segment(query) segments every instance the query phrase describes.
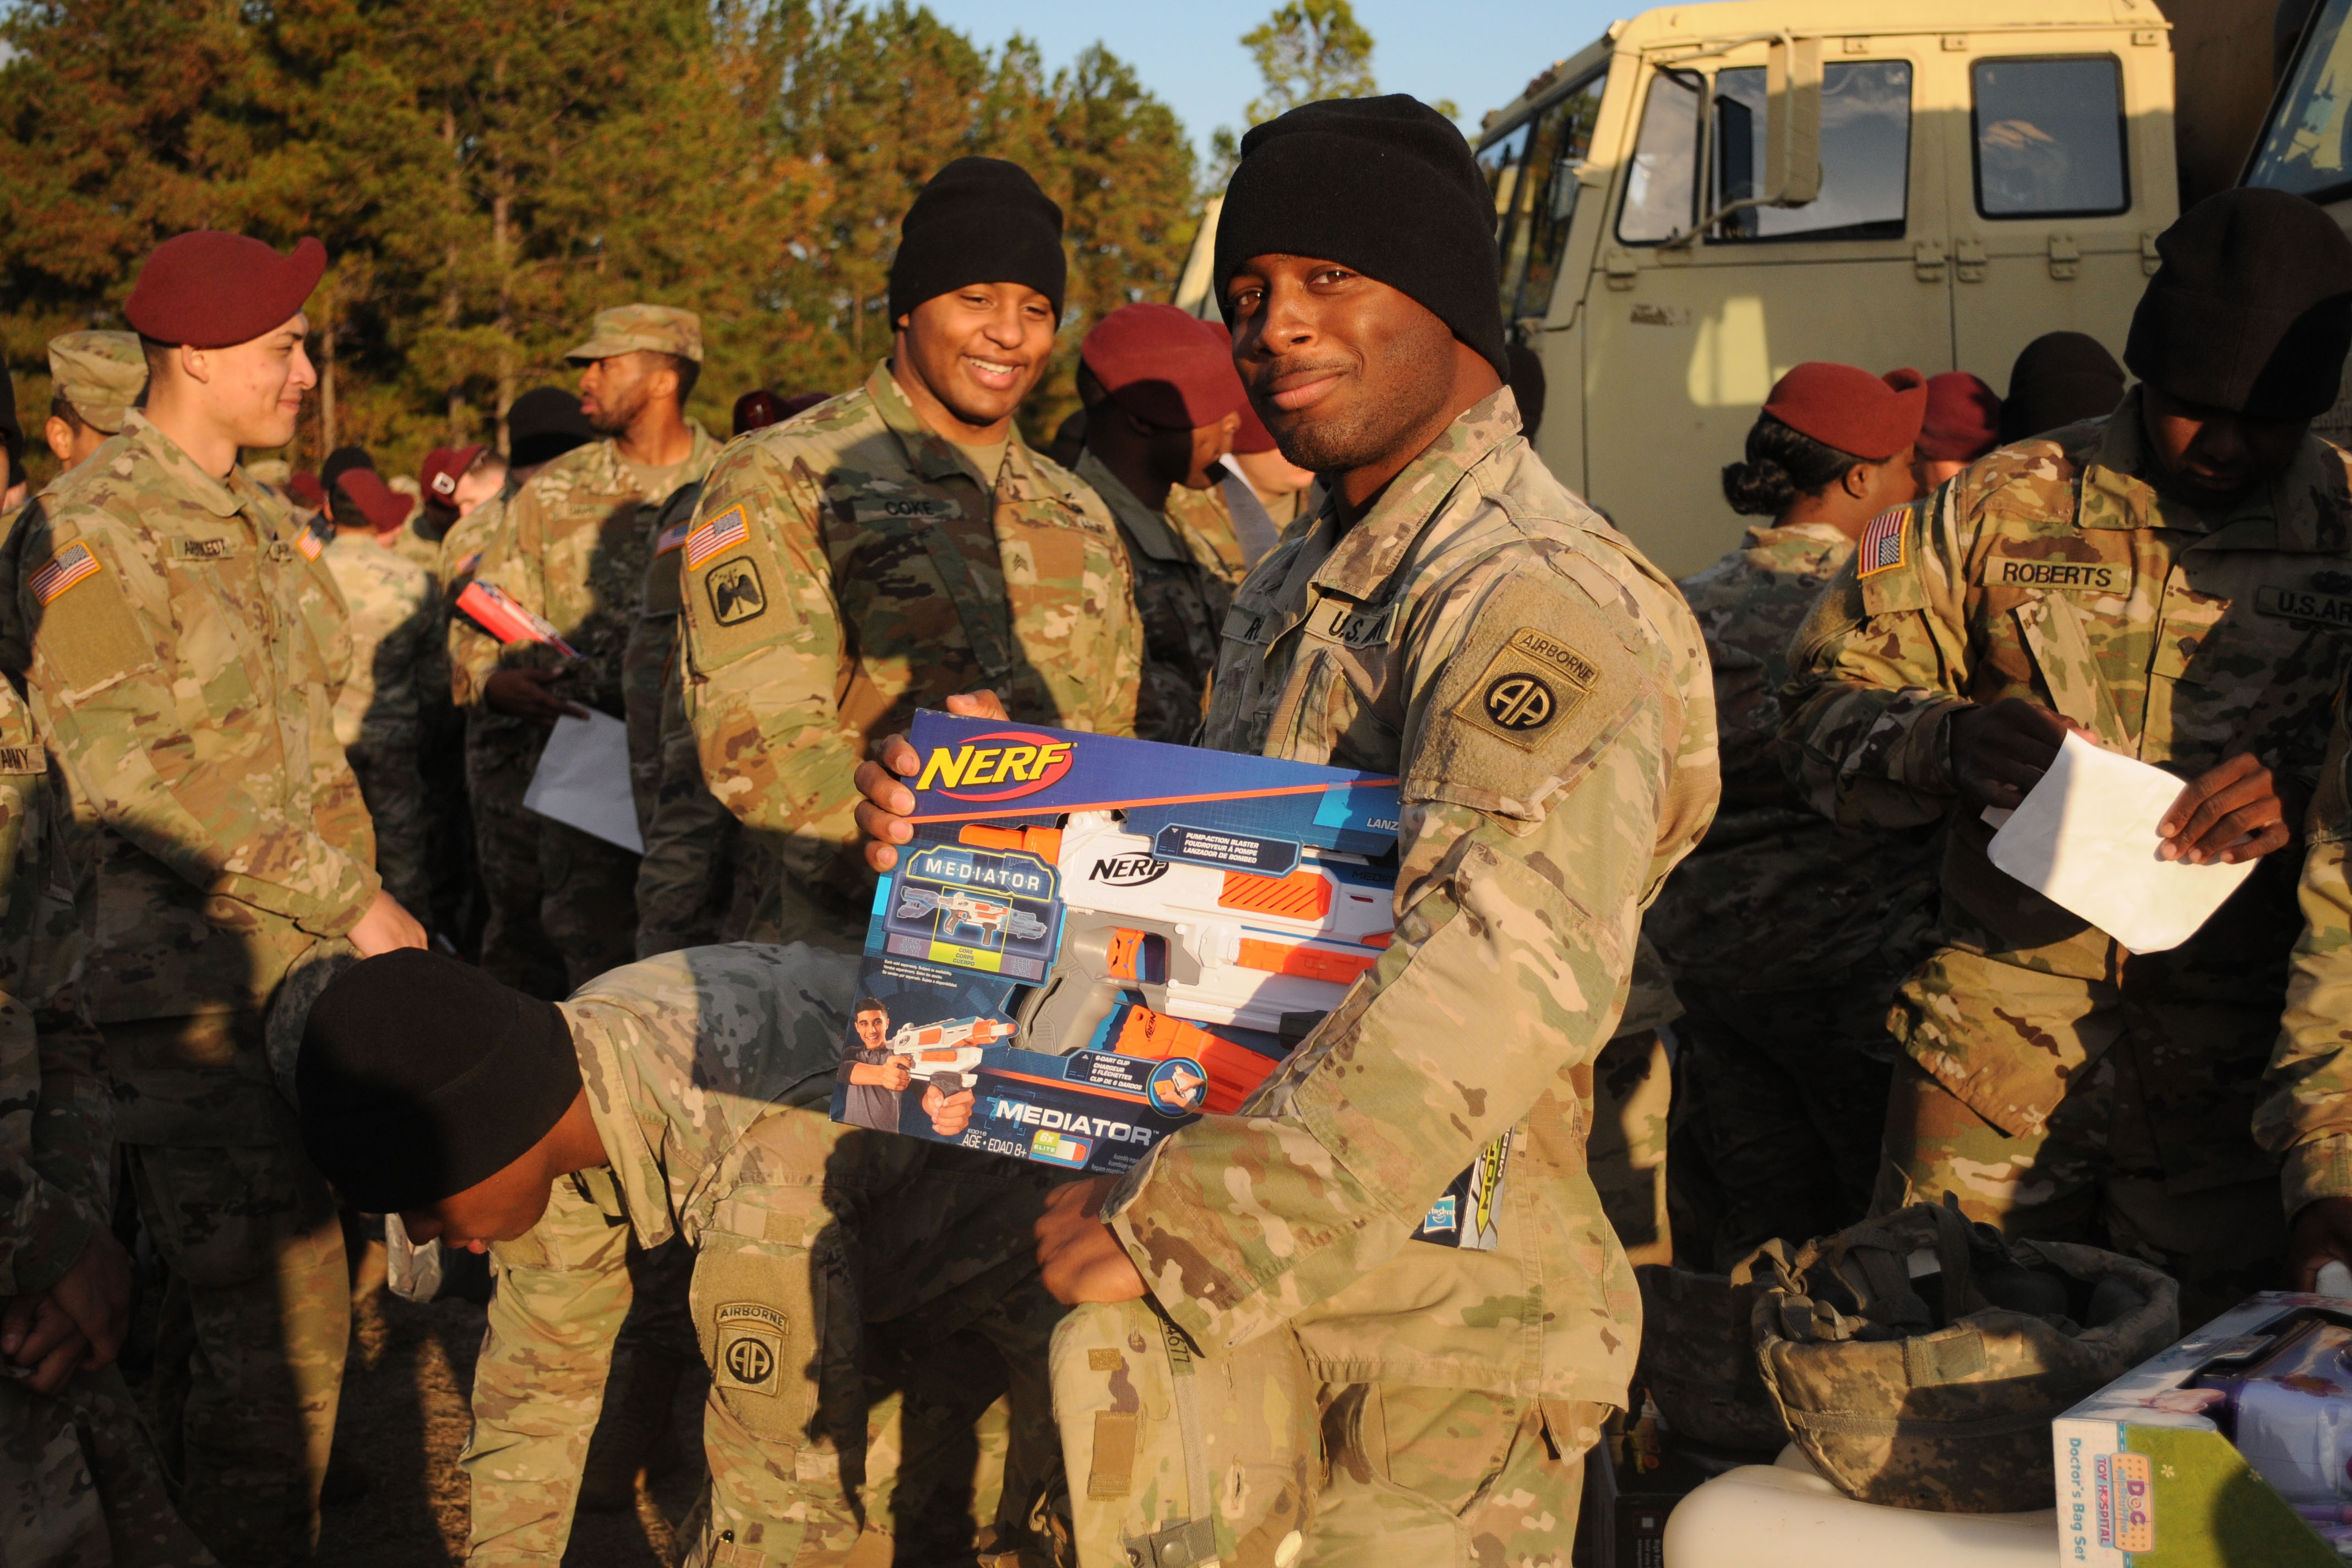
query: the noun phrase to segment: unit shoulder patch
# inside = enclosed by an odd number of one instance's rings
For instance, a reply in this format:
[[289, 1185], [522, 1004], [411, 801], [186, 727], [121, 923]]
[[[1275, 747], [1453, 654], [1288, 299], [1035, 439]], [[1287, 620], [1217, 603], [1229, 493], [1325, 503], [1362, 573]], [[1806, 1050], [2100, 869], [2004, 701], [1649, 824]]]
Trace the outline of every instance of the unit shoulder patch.
[[1594, 690], [1600, 680], [1600, 668], [1580, 652], [1538, 628], [1523, 626], [1514, 631], [1452, 710], [1458, 716], [1523, 750], [1534, 750], [1553, 724], [1566, 719]]
[[721, 626], [733, 626], [753, 619], [765, 613], [768, 605], [756, 563], [748, 556], [735, 556], [709, 570], [704, 581], [715, 624]]
[[784, 1343], [789, 1327], [782, 1312], [759, 1302], [721, 1303], [714, 1310], [713, 1376], [719, 1386], [772, 1396], [781, 1394]]

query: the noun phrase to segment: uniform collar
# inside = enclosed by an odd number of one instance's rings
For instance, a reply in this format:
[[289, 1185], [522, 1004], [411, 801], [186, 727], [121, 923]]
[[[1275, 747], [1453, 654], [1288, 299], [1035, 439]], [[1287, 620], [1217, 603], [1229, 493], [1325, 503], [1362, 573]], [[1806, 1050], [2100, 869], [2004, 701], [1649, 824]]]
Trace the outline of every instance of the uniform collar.
[[1016, 423], [1008, 427], [1006, 472], [998, 476], [979, 477], [956, 445], [932, 430], [914, 409], [887, 360], [877, 363], [864, 386], [884, 424], [897, 435], [906, 453], [909, 468], [925, 481], [940, 481], [960, 477], [977, 480], [983, 494], [993, 494], [1004, 479], [1022, 492], [1042, 488]]
[[1746, 531], [1742, 544], [1745, 549], [1768, 549], [1795, 545], [1843, 547], [1852, 548], [1853, 542], [1833, 525], [1820, 521], [1788, 525], [1768, 524], [1750, 525]]
[[2347, 489], [2344, 462], [2326, 443], [2307, 434], [2285, 472], [2237, 501], [2226, 513], [2215, 515], [2160, 489], [2141, 420], [2142, 388], [2134, 386], [2106, 422], [2084, 464], [2078, 525], [2087, 529], [2173, 528], [2204, 533], [2220, 548], [2261, 549], [2299, 553], [2344, 551], [2352, 517], [2352, 489]]
[[1132, 535], [1146, 556], [1155, 560], [1191, 563], [1192, 553], [1180, 540], [1165, 516], [1144, 506], [1091, 450], [1083, 452], [1075, 471], [1077, 478], [1095, 490], [1120, 522]]
[[[1335, 544], [1315, 580], [1318, 586], [1362, 603], [1375, 598], [1426, 527], [1468, 473], [1492, 455], [1519, 442], [1521, 424], [1513, 392], [1506, 385], [1462, 414], [1390, 482], [1370, 508]], [[1340, 499], [1335, 487], [1328, 495], [1314, 525], [1317, 531], [1339, 529]]]
[[260, 492], [245, 475], [241, 464], [233, 468], [226, 479], [207, 473], [166, 433], [146, 417], [142, 411], [134, 409], [128, 414], [120, 437], [130, 441], [137, 451], [161, 468], [177, 498], [194, 503], [215, 516], [225, 518], [236, 515], [259, 498]]

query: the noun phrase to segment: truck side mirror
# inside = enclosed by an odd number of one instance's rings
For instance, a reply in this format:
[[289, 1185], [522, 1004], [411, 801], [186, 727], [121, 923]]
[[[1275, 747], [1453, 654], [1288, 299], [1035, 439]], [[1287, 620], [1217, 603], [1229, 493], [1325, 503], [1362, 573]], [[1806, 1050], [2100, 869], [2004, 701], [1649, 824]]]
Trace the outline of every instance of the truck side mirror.
[[1817, 199], [1822, 186], [1821, 134], [1822, 76], [1822, 37], [1791, 37], [1782, 35], [1769, 45], [1767, 66], [1767, 109], [1766, 188], [1761, 199], [1769, 205], [1786, 207], [1802, 206]]

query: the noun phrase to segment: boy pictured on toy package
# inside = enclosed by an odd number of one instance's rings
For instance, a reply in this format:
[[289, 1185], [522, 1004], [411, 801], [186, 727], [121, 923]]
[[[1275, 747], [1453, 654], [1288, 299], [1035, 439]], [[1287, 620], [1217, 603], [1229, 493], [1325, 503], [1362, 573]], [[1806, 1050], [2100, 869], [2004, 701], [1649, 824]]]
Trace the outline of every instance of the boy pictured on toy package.
[[[917, 781], [917, 837], [877, 888], [857, 1007], [832, 1110], [835, 1121], [901, 1131], [1089, 1173], [1121, 1173], [1163, 1136], [1202, 1114], [1232, 1114], [1386, 947], [1391, 934], [1397, 805], [1395, 781], [1341, 770], [922, 712], [909, 739], [927, 763]], [[903, 1091], [921, 1080], [923, 1118], [906, 1114]]]

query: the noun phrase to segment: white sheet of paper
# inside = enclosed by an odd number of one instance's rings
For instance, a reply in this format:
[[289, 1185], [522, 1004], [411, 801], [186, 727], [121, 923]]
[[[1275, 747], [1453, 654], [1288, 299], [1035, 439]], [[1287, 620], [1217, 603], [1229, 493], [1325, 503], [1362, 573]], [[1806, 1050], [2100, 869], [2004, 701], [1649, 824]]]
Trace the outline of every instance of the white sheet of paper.
[[2184, 786], [2178, 776], [2068, 734], [2051, 769], [2000, 826], [1988, 848], [1994, 866], [2107, 932], [2132, 953], [2166, 952], [2188, 940], [2252, 871], [2255, 863], [2189, 865], [2158, 859], [2157, 826]]
[[522, 802], [530, 809], [637, 854], [645, 852], [631, 791], [626, 725], [607, 714], [592, 710], [585, 720], [567, 714], [558, 719]]

